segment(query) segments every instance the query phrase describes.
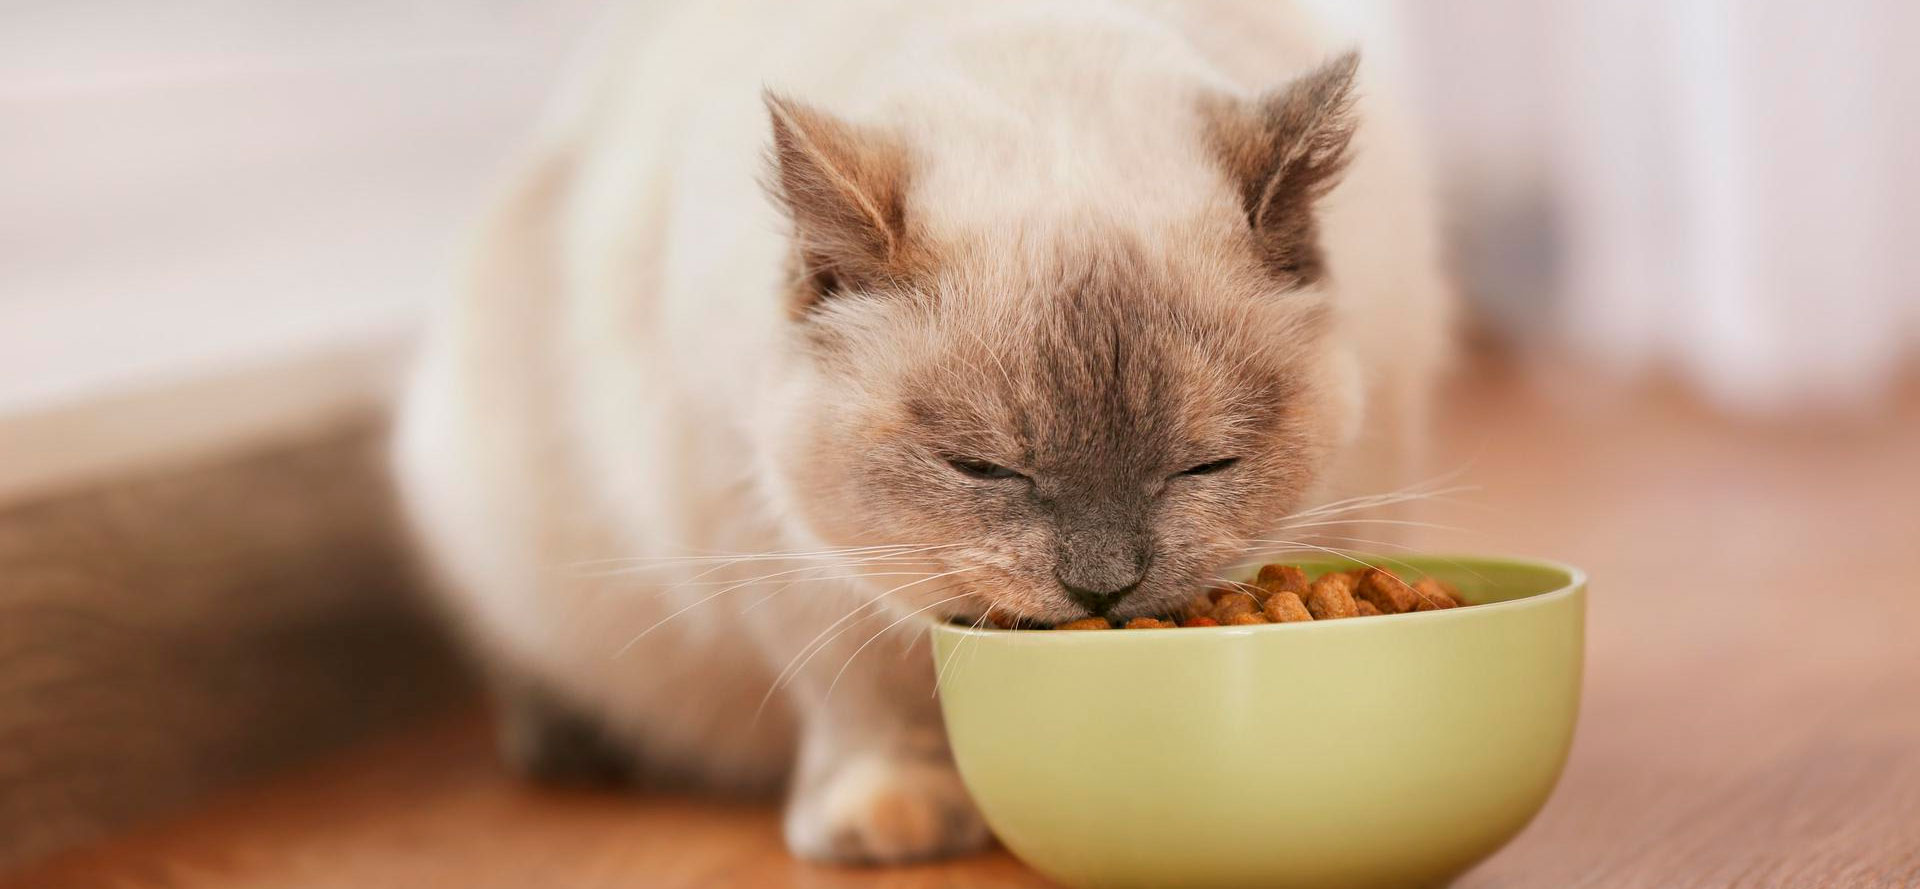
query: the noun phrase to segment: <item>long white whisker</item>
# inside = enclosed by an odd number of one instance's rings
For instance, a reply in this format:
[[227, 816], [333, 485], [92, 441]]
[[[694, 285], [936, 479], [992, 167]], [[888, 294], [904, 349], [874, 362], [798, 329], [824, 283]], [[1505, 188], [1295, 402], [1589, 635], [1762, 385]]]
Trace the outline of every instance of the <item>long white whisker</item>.
[[[851, 625], [842, 628], [817, 646], [801, 661], [789, 671], [783, 672], [783, 677], [776, 677], [776, 687], [783, 687], [796, 679], [811, 660], [838, 638], [850, 629]], [[978, 569], [983, 566], [971, 566], [937, 574], [899, 585], [875, 597], [869, 604], [881, 602], [885, 597], [896, 594], [914, 586]]]
[[[1301, 514], [1342, 507], [1355, 503], [1385, 498], [1429, 496], [1442, 493], [1458, 493], [1452, 488], [1442, 488], [1429, 490], [1428, 486], [1445, 479], [1437, 479], [1418, 483], [1391, 491], [1353, 496], [1317, 505]], [[1454, 486], [1460, 488], [1469, 486]]]
[[[826, 637], [838, 627], [860, 615], [867, 609], [881, 602], [881, 598], [877, 597], [854, 607], [819, 632], [809, 642], [802, 646], [776, 676], [769, 686], [755, 712], [756, 720], [777, 691], [784, 686], [786, 678], [790, 672], [796, 670], [796, 663], [816, 647], [831, 643], [832, 639]], [[861, 616], [859, 620], [865, 620], [866, 616]]]
[[[1318, 539], [1340, 540], [1372, 546], [1382, 546], [1417, 554], [1422, 551], [1417, 547], [1391, 541], [1336, 535], [1314, 535]], [[1473, 576], [1484, 583], [1491, 583], [1490, 579], [1479, 572], [1455, 560], [1442, 558], [1442, 562]], [[1298, 546], [1299, 542], [1287, 540], [1251, 540], [1248, 542], [1261, 542], [1278, 544], [1284, 546]], [[1407, 563], [1397, 561], [1393, 563], [1416, 573], [1426, 574]], [[1257, 554], [1261, 550], [1250, 550], [1249, 554]]]
[[[792, 575], [824, 571], [845, 571], [862, 567], [878, 569], [897, 569], [924, 562], [900, 564], [859, 562], [850, 564], [820, 565], [774, 572], [743, 579], [735, 578], [680, 581], [662, 584], [656, 592], [661, 595], [679, 590], [743, 583], [751, 584], [774, 580]], [[794, 579], [798, 581], [811, 581], [853, 578], [867, 576], [891, 576], [887, 574], [862, 571], [849, 573], [803, 576]], [[894, 574], [919, 574], [932, 573], [927, 571], [899, 571]]]
[[[614, 658], [622, 656], [642, 639], [655, 630], [676, 618], [729, 592], [743, 587], [765, 582], [770, 579], [808, 569], [796, 569], [791, 571], [779, 572], [732, 583], [681, 608], [660, 619], [631, 639], [615, 652]], [[908, 572], [908, 574], [920, 574], [924, 572]]]
[[814, 559], [829, 560], [858, 555], [903, 556], [918, 553], [959, 547], [963, 544], [940, 544], [936, 545], [895, 545], [845, 548], [810, 551], [751, 553], [675, 556], [640, 556], [590, 560], [574, 563], [571, 567], [577, 568], [604, 565], [619, 565], [640, 568], [653, 566], [672, 567], [712, 563], [731, 564], [755, 561], [776, 561]]
[[1281, 524], [1269, 530], [1276, 532], [1322, 527], [1361, 524], [1385, 525], [1422, 528], [1462, 533], [1473, 533], [1464, 528], [1436, 523], [1412, 520], [1367, 518], [1363, 516], [1294, 524]]
[[[967, 636], [958, 641], [936, 671], [936, 681], [930, 697], [937, 696], [939, 685], [944, 679], [948, 667], [960, 650], [973, 637]], [[983, 609], [981, 613], [970, 625], [970, 629], [978, 630], [988, 617], [988, 611]]]
[[837, 684], [860, 654], [876, 640], [887, 634], [900, 624], [926, 611], [944, 604], [968, 597], [972, 593], [961, 593], [940, 600], [912, 611], [902, 616], [870, 636], [850, 654], [829, 685], [824, 699], [829, 701]]
[[[1352, 551], [1315, 545], [1299, 541], [1287, 541], [1286, 544], [1295, 547], [1306, 547], [1359, 563], [1372, 570], [1384, 572], [1386, 570], [1367, 561]], [[1379, 554], [1368, 554], [1388, 564], [1394, 565], [1411, 574], [1422, 574], [1426, 573], [1409, 563]], [[1416, 589], [1414, 592], [1430, 602], [1430, 598]], [[1484, 581], [1484, 577], [1466, 568]], [[1456, 563], [1455, 567], [1465, 568]], [[1410, 590], [1412, 585], [1407, 585]]]
[[1378, 508], [1408, 502], [1443, 499], [1448, 495], [1478, 490], [1476, 486], [1456, 486], [1428, 491], [1403, 491], [1345, 499], [1291, 514], [1282, 518], [1282, 522], [1300, 519], [1322, 518], [1367, 509]]
[[[860, 620], [841, 628], [845, 624], [867, 609], [883, 603], [888, 596], [898, 592], [912, 584], [905, 584], [886, 591], [856, 606], [830, 624], [800, 648], [773, 680], [757, 706], [753, 718], [756, 723], [775, 693], [785, 686], [790, 680], [790, 676], [797, 676], [811, 658], [853, 626], [866, 619], [863, 615]], [[921, 582], [948, 575], [936, 575], [916, 582]]]

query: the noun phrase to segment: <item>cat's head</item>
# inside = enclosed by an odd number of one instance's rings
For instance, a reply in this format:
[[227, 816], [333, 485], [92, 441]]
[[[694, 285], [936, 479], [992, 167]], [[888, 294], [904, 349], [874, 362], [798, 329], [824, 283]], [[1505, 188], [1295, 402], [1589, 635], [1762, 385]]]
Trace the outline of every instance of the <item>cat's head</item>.
[[765, 455], [787, 510], [820, 542], [835, 545], [909, 544], [939, 547], [920, 554], [931, 570], [953, 574], [915, 583], [896, 598], [938, 614], [976, 614], [990, 607], [1047, 622], [1103, 613], [1121, 617], [1165, 611], [1208, 580], [1304, 498], [1324, 465], [1356, 428], [1360, 397], [1355, 362], [1332, 334], [1335, 294], [1316, 239], [1315, 204], [1335, 184], [1347, 159], [1354, 60], [1349, 55], [1258, 101], [1202, 100], [1193, 139], [1216, 188], [1190, 217], [1121, 222], [1072, 209], [1044, 218], [1008, 218], [986, 227], [941, 226], [915, 185], [916, 155], [931, 150], [781, 98], [768, 99], [775, 133], [771, 190], [793, 219], [792, 354], [768, 417]]

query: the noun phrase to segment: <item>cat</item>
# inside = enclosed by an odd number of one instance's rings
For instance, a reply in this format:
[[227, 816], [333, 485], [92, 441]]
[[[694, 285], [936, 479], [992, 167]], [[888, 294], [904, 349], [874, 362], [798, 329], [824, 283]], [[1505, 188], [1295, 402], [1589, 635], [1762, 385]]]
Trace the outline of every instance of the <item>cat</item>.
[[962, 853], [988, 841], [946, 750], [920, 619], [978, 619], [990, 608], [1036, 621], [1162, 613], [1311, 506], [1404, 484], [1416, 461], [1429, 391], [1446, 354], [1447, 301], [1418, 151], [1354, 53], [1327, 40], [1299, 8], [1267, 0], [912, 3], [821, 0], [807, 3], [719, 2], [648, 8], [561, 102], [505, 196], [480, 227], [458, 292], [435, 310], [399, 419], [394, 461], [408, 512], [454, 616], [493, 676], [506, 758], [538, 775], [597, 771], [618, 753], [646, 779], [745, 794], [785, 788], [784, 836], [792, 852], [815, 860], [890, 863]]

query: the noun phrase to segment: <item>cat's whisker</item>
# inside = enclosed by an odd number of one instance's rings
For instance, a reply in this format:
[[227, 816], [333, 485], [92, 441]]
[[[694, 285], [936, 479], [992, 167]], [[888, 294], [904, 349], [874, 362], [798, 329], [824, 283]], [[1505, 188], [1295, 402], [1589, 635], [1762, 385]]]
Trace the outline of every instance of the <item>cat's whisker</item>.
[[885, 602], [886, 598], [916, 584], [971, 570], [980, 566], [974, 566], [948, 572], [894, 587], [856, 606], [821, 630], [814, 638], [800, 648], [772, 681], [755, 710], [756, 721], [775, 694], [797, 677], [811, 659], [845, 632], [873, 615], [862, 616], [851, 624], [846, 623], [868, 609]]
[[[808, 560], [786, 559], [767, 559], [763, 560], [740, 560], [722, 563], [657, 564], [618, 568], [598, 571], [580, 572], [577, 576], [587, 578], [656, 577], [690, 569], [699, 569], [676, 583], [685, 584], [738, 567], [755, 565], [782, 564]], [[884, 562], [912, 563], [917, 561], [924, 563], [930, 557], [922, 555], [908, 556], [880, 555], [853, 559], [844, 558], [815, 560], [810, 564], [792, 570], [824, 570], [849, 564], [864, 564]]]
[[[740, 582], [746, 584], [758, 583], [793, 574], [815, 571], [856, 569], [860, 566], [869, 565], [876, 567], [898, 567], [928, 564], [931, 560], [925, 556], [901, 557], [882, 555], [850, 560], [841, 560], [765, 574]], [[665, 585], [656, 591], [656, 595], [664, 595], [680, 588], [733, 583], [727, 580], [703, 581], [699, 579], [731, 566], [714, 566], [698, 573], [689, 578]], [[890, 564], [897, 561], [902, 564]]]
[[838, 683], [860, 654], [876, 640], [884, 636], [902, 623], [938, 606], [969, 597], [971, 592], [965, 592], [947, 597], [912, 611], [898, 618], [879, 631], [871, 635], [857, 647], [852, 652], [830, 682], [823, 700], [831, 700], [832, 694]]
[[[803, 672], [808, 663], [854, 625], [848, 625], [812, 647], [812, 651], [806, 652], [806, 656], [775, 679], [775, 687], [779, 688], [789, 684]], [[858, 607], [862, 609], [883, 602], [887, 596], [894, 595], [914, 586], [979, 569], [980, 566], [969, 566], [933, 575], [896, 586], [876, 596], [868, 602]]]
[[[676, 577], [663, 571], [639, 570], [619, 570], [593, 573], [581, 576], [593, 579], [632, 578], [641, 585], [663, 589], [700, 586], [730, 581], [727, 577], [713, 577], [731, 573], [731, 569], [746, 567], [748, 563], [712, 566], [681, 577]], [[918, 556], [909, 558], [875, 557], [860, 559], [845, 559], [787, 568], [760, 576], [764, 578], [783, 575], [840, 570], [859, 566], [904, 568], [920, 565], [938, 564], [932, 556]], [[769, 562], [762, 565], [778, 565], [782, 562]]]
[[664, 555], [633, 556], [587, 560], [574, 563], [568, 567], [594, 567], [608, 565], [631, 565], [658, 564], [674, 565], [786, 559], [831, 558], [842, 556], [911, 549], [910, 547], [863, 547], [831, 550], [810, 551], [714, 554]]
[[[948, 667], [959, 652], [973, 637], [969, 636], [963, 638], [956, 642], [954, 647], [936, 670], [936, 679], [933, 689], [930, 693], [930, 698], [937, 697], [940, 684], [946, 676]], [[979, 630], [988, 618], [988, 609], [983, 609], [980, 615], [969, 625], [971, 630]]]
[[[1362, 538], [1333, 535], [1331, 536], [1322, 536], [1322, 539], [1335, 539], [1372, 546], [1384, 546], [1416, 554], [1423, 552], [1419, 548], [1400, 543]], [[1438, 557], [1429, 554], [1425, 558], [1436, 559], [1477, 579], [1484, 583], [1491, 585], [1491, 580], [1476, 570], [1454, 559]]]
[[1340, 509], [1358, 503], [1389, 498], [1405, 498], [1418, 499], [1476, 490], [1478, 486], [1466, 485], [1448, 485], [1461, 476], [1470, 468], [1469, 464], [1405, 486], [1396, 490], [1355, 496], [1329, 502], [1295, 514], [1295, 517], [1316, 514], [1324, 511]]
[[1358, 563], [1370, 569], [1381, 570], [1378, 566], [1363, 559], [1353, 552], [1301, 541], [1278, 541], [1286, 549], [1252, 550], [1242, 556], [1243, 560], [1252, 557], [1267, 557], [1272, 555], [1303, 550], [1312, 550]]
[[1478, 490], [1477, 486], [1466, 486], [1462, 485], [1431, 490], [1406, 490], [1346, 499], [1325, 504], [1285, 516], [1280, 521], [1284, 522], [1300, 519], [1320, 519], [1347, 513], [1417, 501], [1439, 501], [1450, 495]]
[[708, 603], [733, 590], [758, 582], [759, 578], [733, 584], [725, 587], [684, 606], [653, 623], [620, 647], [612, 656], [616, 659], [625, 655], [637, 643], [662, 626], [696, 608]]
[[755, 712], [756, 720], [775, 694], [784, 686], [789, 672], [796, 669], [795, 665], [801, 658], [817, 646], [823, 646], [833, 641], [827, 636], [843, 624], [857, 616], [862, 622], [872, 615], [863, 615], [866, 609], [879, 603], [882, 599], [876, 598], [856, 606], [829, 624], [798, 650], [795, 654], [770, 683]]
[[[803, 575], [794, 579], [798, 581], [817, 581], [858, 578], [865, 576], [896, 576], [910, 574], [923, 574], [931, 572], [906, 570], [911, 564], [872, 563], [861, 565], [824, 565], [774, 572], [747, 578], [733, 578], [679, 581], [662, 584], [654, 591], [655, 595], [665, 595], [678, 590], [702, 588], [740, 583], [757, 583], [775, 580], [793, 575]], [[877, 573], [854, 570], [861, 567], [877, 569], [904, 569], [887, 573]], [[809, 574], [829, 571], [838, 571], [843, 573], [827, 574]]]
[[[1381, 571], [1385, 570], [1363, 558], [1354, 551], [1316, 545], [1299, 541], [1287, 541], [1286, 544], [1295, 548], [1290, 550], [1260, 554], [1258, 559], [1291, 552], [1297, 552], [1299, 548], [1311, 549], [1358, 563], [1372, 570]], [[1425, 573], [1409, 563], [1375, 553], [1369, 553], [1371, 557], [1396, 566], [1411, 574]], [[1431, 603], [1431, 598], [1408, 585], [1417, 595]]]
[[[621, 657], [642, 639], [667, 623], [702, 605], [709, 603], [727, 593], [741, 588], [761, 583], [779, 576], [795, 573], [795, 571], [785, 571], [748, 579], [729, 584], [714, 592], [686, 605], [662, 618], [642, 631], [622, 646], [614, 654], [615, 658]], [[926, 572], [904, 572], [909, 576], [922, 575]]]
[[745, 562], [815, 559], [828, 560], [858, 555], [902, 556], [910, 554], [959, 547], [963, 544], [929, 544], [925, 545], [895, 545], [841, 548], [810, 551], [712, 554], [639, 556], [590, 560], [574, 563], [569, 567], [578, 568], [606, 565], [647, 566], [657, 565], [669, 567], [713, 563], [731, 564]]
[[754, 610], [794, 586], [805, 582], [857, 579], [864, 579], [874, 577], [890, 577], [923, 575], [928, 572], [868, 572], [824, 577], [806, 577], [793, 579], [780, 584], [773, 592], [756, 600], [739, 611], [742, 615]]
[[1354, 517], [1294, 524], [1283, 524], [1270, 529], [1271, 533], [1314, 528], [1361, 524], [1411, 527], [1460, 533], [1473, 533], [1468, 529], [1451, 525], [1414, 520]]
[[932, 545], [919, 543], [890, 543], [852, 546], [832, 546], [809, 550], [764, 550], [750, 551], [717, 549], [687, 545], [673, 546], [685, 552], [629, 557], [633, 559], [686, 559], [709, 558], [722, 559], [740, 557], [762, 556], [783, 557], [831, 554], [854, 552], [917, 548]]

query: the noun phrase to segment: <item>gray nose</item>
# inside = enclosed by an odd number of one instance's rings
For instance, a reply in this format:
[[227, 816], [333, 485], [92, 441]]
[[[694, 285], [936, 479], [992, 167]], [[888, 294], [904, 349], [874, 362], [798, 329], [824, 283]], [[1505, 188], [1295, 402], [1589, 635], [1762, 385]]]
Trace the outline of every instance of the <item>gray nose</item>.
[[1063, 587], [1074, 602], [1096, 615], [1103, 615], [1139, 585], [1137, 581], [1120, 588], [1103, 591], [1090, 590], [1063, 583]]
[[1148, 561], [1148, 549], [1142, 542], [1115, 535], [1095, 532], [1070, 535], [1064, 540], [1055, 569], [1056, 578], [1073, 601], [1095, 614], [1103, 614], [1136, 588], [1145, 575]]

